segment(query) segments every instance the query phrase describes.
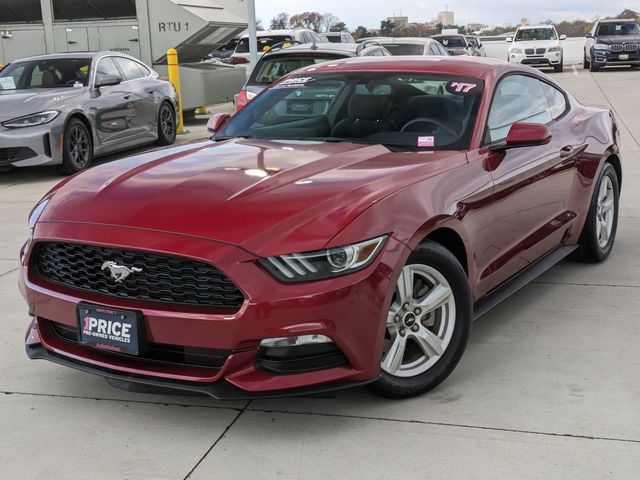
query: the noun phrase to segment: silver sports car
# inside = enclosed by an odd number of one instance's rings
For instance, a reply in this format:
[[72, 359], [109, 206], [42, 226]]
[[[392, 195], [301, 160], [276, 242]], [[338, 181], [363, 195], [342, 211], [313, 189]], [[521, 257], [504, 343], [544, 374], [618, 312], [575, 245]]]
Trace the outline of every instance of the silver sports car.
[[93, 52], [43, 55], [14, 61], [0, 70], [0, 167], [7, 166], [61, 165], [65, 173], [74, 173], [88, 167], [94, 157], [155, 142], [165, 146], [175, 142], [177, 95], [171, 83], [160, 79], [157, 73], [131, 56], [113, 52]]

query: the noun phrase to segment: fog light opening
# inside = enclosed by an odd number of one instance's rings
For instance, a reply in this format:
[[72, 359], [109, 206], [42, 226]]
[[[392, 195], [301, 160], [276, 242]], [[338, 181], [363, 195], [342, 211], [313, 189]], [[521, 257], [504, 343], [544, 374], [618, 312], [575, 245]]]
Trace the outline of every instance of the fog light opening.
[[264, 348], [291, 347], [316, 344], [333, 343], [333, 341], [327, 336], [319, 334], [287, 337], [279, 337], [263, 339], [260, 343], [260, 346]]

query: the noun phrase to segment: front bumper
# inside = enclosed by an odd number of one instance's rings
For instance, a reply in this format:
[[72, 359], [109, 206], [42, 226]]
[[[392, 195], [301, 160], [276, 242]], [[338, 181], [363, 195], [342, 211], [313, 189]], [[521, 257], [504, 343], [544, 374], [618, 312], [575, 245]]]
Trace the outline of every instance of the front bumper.
[[620, 66], [631, 65], [640, 65], [640, 50], [637, 49], [633, 52], [613, 52], [606, 50], [593, 50], [591, 57], [594, 65], [600, 67], [622, 65]]
[[524, 53], [509, 53], [509, 61], [513, 63], [517, 63], [534, 66], [543, 67], [551, 67], [555, 65], [559, 65], [562, 61], [562, 54], [561, 50], [556, 52], [546, 52], [545, 54], [535, 55], [528, 55]]
[[0, 126], [0, 167], [6, 167], [10, 166], [21, 167], [58, 164], [62, 163], [62, 138], [64, 130], [64, 121], [58, 117], [54, 121], [44, 125], [31, 127], [9, 129]]
[[[34, 246], [27, 246], [20, 282], [20, 288], [35, 318], [27, 331], [26, 347], [29, 357], [44, 359], [106, 377], [117, 383], [136, 384], [202, 393], [222, 399], [305, 395], [359, 385], [376, 380], [379, 376], [386, 316], [397, 266], [410, 254], [404, 244], [390, 238], [377, 260], [363, 271], [329, 280], [300, 284], [282, 285], [257, 265], [253, 256], [236, 247], [203, 239], [186, 238], [172, 234], [109, 226], [39, 223], [36, 228], [34, 244], [40, 239], [85, 243], [101, 245], [107, 238], [111, 247], [146, 251], [151, 244], [154, 252], [181, 256], [213, 264], [235, 282], [245, 295], [245, 302], [238, 312], [232, 314], [210, 311], [200, 308], [154, 305], [73, 290], [63, 286], [51, 284], [29, 271], [28, 262]], [[52, 324], [76, 329], [76, 305], [83, 301], [115, 308], [134, 309], [142, 312], [146, 337], [155, 344], [210, 349], [229, 352], [222, 364], [214, 368], [157, 361], [93, 349], [57, 335]], [[343, 363], [305, 371], [284, 373], [262, 368], [260, 361], [260, 340], [267, 338], [319, 334], [330, 337], [345, 359]]]

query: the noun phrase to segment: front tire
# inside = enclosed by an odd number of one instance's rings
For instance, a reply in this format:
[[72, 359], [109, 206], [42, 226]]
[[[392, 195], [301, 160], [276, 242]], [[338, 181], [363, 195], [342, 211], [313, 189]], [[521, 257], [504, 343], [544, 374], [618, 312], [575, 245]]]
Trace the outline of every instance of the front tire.
[[554, 65], [554, 72], [557, 73], [562, 73], [563, 71], [563, 57], [562, 57], [559, 64], [558, 65]]
[[586, 56], [586, 54], [583, 59], [583, 69], [589, 69], [590, 67], [590, 63]]
[[63, 139], [63, 162], [61, 168], [64, 173], [68, 175], [77, 173], [89, 167], [92, 160], [92, 139], [90, 129], [78, 118], [71, 118], [68, 122], [65, 129]]
[[176, 137], [176, 113], [172, 106], [165, 101], [160, 107], [158, 114], [158, 145], [163, 146], [174, 144]]
[[601, 262], [607, 259], [613, 247], [617, 230], [619, 206], [619, 180], [616, 170], [610, 163], [606, 163], [599, 177], [592, 197], [588, 214], [579, 242], [579, 249], [571, 256], [575, 260], [588, 263], [594, 263]]
[[441, 245], [432, 241], [425, 241], [412, 252], [398, 280], [388, 314], [385, 332], [385, 343], [381, 366], [381, 378], [370, 386], [377, 393], [388, 398], [405, 398], [419, 395], [432, 389], [448, 377], [459, 361], [466, 347], [472, 315], [472, 301], [468, 280], [462, 267], [453, 254]]

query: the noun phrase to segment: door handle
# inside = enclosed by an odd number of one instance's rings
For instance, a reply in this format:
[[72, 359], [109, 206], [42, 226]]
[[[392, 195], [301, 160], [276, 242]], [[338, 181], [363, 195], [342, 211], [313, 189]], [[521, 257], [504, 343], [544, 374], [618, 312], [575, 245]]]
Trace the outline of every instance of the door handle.
[[77, 42], [75, 41], [68, 41], [68, 44], [77, 44]]
[[139, 39], [135, 38], [128, 40], [131, 42], [139, 42]]
[[131, 95], [127, 95], [123, 97], [125, 100], [129, 100], [131, 97]]

